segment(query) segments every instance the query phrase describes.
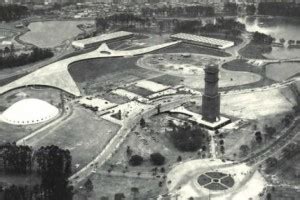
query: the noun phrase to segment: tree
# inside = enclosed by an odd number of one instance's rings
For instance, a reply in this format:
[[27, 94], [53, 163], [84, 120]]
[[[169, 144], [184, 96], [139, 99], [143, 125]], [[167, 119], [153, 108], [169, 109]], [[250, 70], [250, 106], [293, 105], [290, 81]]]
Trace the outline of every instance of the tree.
[[182, 157], [180, 156], [177, 157], [177, 162], [181, 162], [182, 161]]
[[134, 200], [138, 200], [139, 188], [135, 187], [133, 187], [131, 188], [132, 198]]
[[267, 193], [266, 198], [266, 200], [272, 200], [272, 196], [271, 193]]
[[143, 129], [146, 125], [146, 123], [143, 117], [142, 119], [141, 117], [140, 121], [140, 125]]
[[129, 160], [129, 164], [132, 166], [138, 166], [142, 164], [144, 160], [143, 157], [142, 157], [138, 155], [133, 155]]
[[249, 154], [250, 149], [248, 145], [241, 145], [240, 148], [240, 155], [241, 157], [246, 156]]
[[253, 5], [247, 5], [246, 10], [247, 15], [254, 15], [256, 11], [256, 7]]
[[262, 135], [260, 131], [257, 131], [255, 134], [255, 139], [257, 143], [261, 144], [262, 142]]
[[158, 165], [156, 166], [163, 165], [164, 165], [165, 161], [165, 157], [159, 153], [154, 153], [150, 155], [150, 160], [153, 165]]
[[126, 153], [128, 157], [132, 155], [132, 151], [130, 147], [131, 146], [127, 146]]
[[266, 125], [264, 128], [265, 131], [268, 137], [271, 138], [276, 134], [276, 128], [269, 126]]
[[278, 164], [278, 160], [274, 157], [270, 157], [265, 161], [266, 165], [266, 169], [265, 167], [266, 173], [270, 173], [271, 172], [275, 169], [276, 169], [276, 168]]
[[92, 192], [94, 187], [92, 182], [89, 178], [84, 184], [84, 186], [88, 193]]

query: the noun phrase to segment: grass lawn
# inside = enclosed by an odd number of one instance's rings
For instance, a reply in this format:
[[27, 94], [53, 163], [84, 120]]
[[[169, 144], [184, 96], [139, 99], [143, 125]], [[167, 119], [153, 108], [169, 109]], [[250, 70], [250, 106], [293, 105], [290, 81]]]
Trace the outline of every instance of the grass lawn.
[[[114, 195], [117, 193], [122, 193], [125, 195], [125, 199], [131, 199], [132, 195], [131, 188], [138, 188], [137, 199], [142, 200], [147, 200], [151, 198], [157, 198], [160, 193], [162, 189], [158, 184], [160, 179], [149, 179], [133, 178], [129, 178], [117, 176], [108, 176], [104, 175], [94, 174], [90, 178], [94, 186], [94, 189], [90, 195], [90, 199], [101, 199], [101, 197], [109, 197], [109, 199], [114, 199]], [[74, 200], [86, 200], [86, 193], [83, 189], [75, 195]]]
[[114, 88], [122, 86], [125, 84], [133, 82], [141, 79], [148, 78], [157, 74], [158, 73], [153, 71], [144, 69], [136, 66], [136, 62], [139, 57], [131, 57], [129, 58], [115, 58], [95, 59], [87, 60], [76, 62], [70, 65], [69, 71], [72, 76], [83, 93], [89, 94], [93, 94], [95, 92], [99, 92], [108, 91]]
[[[83, 109], [82, 107], [76, 106], [72, 115], [69, 119], [63, 122], [51, 130], [47, 130], [39, 135], [45, 134], [46, 136], [37, 141], [32, 142], [33, 147], [36, 149], [42, 146], [51, 145], [56, 145], [64, 149], [69, 149], [72, 156], [73, 172], [78, 170], [83, 167], [98, 155], [103, 149], [111, 138], [116, 134], [120, 127], [117, 125], [102, 119], [97, 119], [95, 115], [91, 112]], [[79, 164], [79, 168], [75, 168], [75, 164]]]
[[243, 57], [255, 59], [266, 59], [266, 58], [263, 54], [270, 52], [270, 50], [273, 48], [269, 45], [257, 44], [249, 43], [248, 45], [239, 51], [239, 52]]
[[32, 129], [26, 126], [20, 126], [12, 125], [2, 122], [0, 122], [0, 145], [5, 143], [10, 142], [10, 143], [18, 140], [24, 137], [29, 134], [32, 130]]
[[134, 85], [130, 85], [130, 86], [125, 88], [125, 90], [132, 92], [141, 96], [146, 97], [154, 93], [154, 92], [151, 91], [144, 88], [139, 87]]
[[181, 77], [176, 76], [172, 75], [164, 74], [166, 75], [163, 75], [150, 79], [151, 81], [159, 83], [165, 85], [169, 85], [173, 86], [180, 85], [183, 78]]
[[[171, 141], [165, 130], [168, 126], [168, 119], [175, 119], [167, 114], [163, 114], [151, 117], [150, 119], [145, 119], [146, 121], [147, 127], [142, 129], [138, 127], [131, 133], [125, 141], [120, 147], [117, 151], [115, 155], [103, 166], [102, 170], [107, 170], [111, 168], [111, 165], [114, 165], [114, 170], [121, 171], [125, 170], [131, 172], [152, 172], [152, 168], [158, 167], [160, 170], [163, 166], [167, 172], [173, 164], [177, 163], [178, 156], [182, 156], [182, 160], [187, 160], [192, 159], [201, 158], [205, 153], [198, 154], [198, 152], [182, 152], [177, 149]], [[128, 145], [132, 151], [132, 155], [140, 155], [144, 158], [144, 162], [142, 165], [133, 167], [128, 164], [129, 157], [128, 157], [126, 152]], [[154, 166], [150, 161], [150, 154], [160, 152], [166, 159], [165, 165], [160, 166]], [[206, 146], [208, 147], [208, 143]]]
[[243, 60], [234, 60], [224, 64], [222, 67], [223, 68], [227, 70], [234, 71], [242, 71], [247, 72], [256, 73], [261, 75], [263, 70], [262, 71], [262, 67], [257, 67], [247, 63], [247, 60], [241, 59]]

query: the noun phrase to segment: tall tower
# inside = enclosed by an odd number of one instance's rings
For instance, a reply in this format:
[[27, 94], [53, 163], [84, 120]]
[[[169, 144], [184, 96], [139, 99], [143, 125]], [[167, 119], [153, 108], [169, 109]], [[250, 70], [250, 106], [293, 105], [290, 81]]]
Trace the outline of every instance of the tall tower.
[[202, 119], [209, 122], [215, 122], [219, 120], [220, 118], [220, 94], [218, 90], [218, 83], [219, 79], [218, 75], [219, 73], [219, 69], [218, 65], [208, 64], [210, 65], [205, 66], [205, 87], [204, 94], [202, 98]]

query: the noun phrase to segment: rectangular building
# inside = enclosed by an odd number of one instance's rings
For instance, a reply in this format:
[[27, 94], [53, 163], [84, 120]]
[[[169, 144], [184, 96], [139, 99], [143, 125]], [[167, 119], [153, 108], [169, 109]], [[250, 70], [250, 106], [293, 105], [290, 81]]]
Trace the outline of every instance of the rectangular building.
[[98, 46], [103, 43], [105, 42], [109, 42], [115, 40], [126, 39], [132, 37], [134, 34], [130, 32], [122, 31], [118, 31], [118, 32], [103, 34], [99, 36], [89, 38], [81, 40], [77, 40], [72, 42], [72, 46], [76, 48], [82, 48], [80, 49], [88, 48], [96, 46]]
[[208, 37], [201, 36], [190, 34], [183, 33], [179, 33], [171, 36], [172, 39], [175, 40], [180, 40], [184, 42], [195, 44], [207, 47], [221, 49], [225, 49], [234, 46], [234, 42], [226, 40], [217, 39]]

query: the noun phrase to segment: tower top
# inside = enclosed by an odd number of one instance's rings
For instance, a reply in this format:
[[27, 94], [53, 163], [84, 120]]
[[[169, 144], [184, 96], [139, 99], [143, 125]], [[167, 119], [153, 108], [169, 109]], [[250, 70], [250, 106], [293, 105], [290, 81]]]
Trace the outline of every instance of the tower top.
[[206, 71], [204, 72], [211, 73], [218, 73], [219, 71], [219, 66], [216, 64], [210, 64], [206, 65], [204, 69]]

